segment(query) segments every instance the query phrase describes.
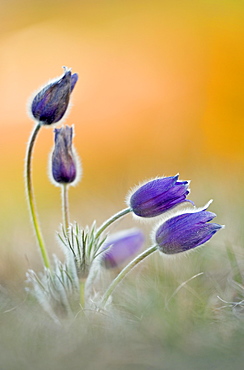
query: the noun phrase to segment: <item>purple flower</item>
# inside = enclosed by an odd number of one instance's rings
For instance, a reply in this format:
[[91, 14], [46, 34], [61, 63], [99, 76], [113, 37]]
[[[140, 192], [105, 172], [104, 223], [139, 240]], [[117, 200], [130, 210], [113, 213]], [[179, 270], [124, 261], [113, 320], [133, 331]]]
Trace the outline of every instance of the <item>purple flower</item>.
[[217, 231], [224, 226], [214, 223], [207, 223], [210, 221], [216, 216], [214, 213], [207, 211], [204, 209], [199, 211], [195, 212], [184, 213], [169, 219], [165, 222], [157, 229], [156, 234], [156, 240], [158, 247], [160, 251], [166, 254], [174, 254], [183, 252], [194, 248], [208, 241]]
[[135, 228], [116, 233], [110, 236], [105, 242], [102, 247], [104, 251], [101, 255], [101, 261], [102, 265], [106, 267], [107, 269], [117, 267], [122, 264], [133, 256], [139, 251], [142, 246], [144, 242], [144, 234], [138, 229]]
[[44, 125], [50, 125], [57, 122], [62, 119], [67, 109], [69, 103], [70, 95], [73, 90], [78, 78], [78, 74], [71, 74], [70, 70], [65, 69], [64, 75], [59, 79], [49, 84], [42, 89], [34, 98], [31, 105], [31, 112], [34, 118]]
[[158, 178], [150, 181], [138, 188], [132, 195], [129, 200], [129, 205], [134, 213], [138, 216], [143, 217], [154, 217], [159, 215], [185, 201], [186, 201], [186, 197], [189, 193], [188, 186], [188, 181], [178, 181], [178, 175], [171, 177]]
[[54, 150], [52, 156], [52, 168], [51, 168], [53, 179], [58, 183], [64, 184], [68, 184], [74, 182], [77, 176], [76, 160], [74, 154], [72, 150], [72, 143], [73, 127], [66, 126], [59, 129], [54, 129], [55, 137], [55, 145]]

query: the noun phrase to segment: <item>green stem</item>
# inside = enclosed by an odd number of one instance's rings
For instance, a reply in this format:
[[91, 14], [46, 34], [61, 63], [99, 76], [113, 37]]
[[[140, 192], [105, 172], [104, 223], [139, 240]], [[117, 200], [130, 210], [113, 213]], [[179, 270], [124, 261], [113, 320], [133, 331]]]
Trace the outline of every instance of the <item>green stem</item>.
[[144, 259], [157, 250], [158, 248], [157, 246], [153, 246], [144, 251], [128, 264], [117, 276], [112, 282], [104, 294], [100, 305], [102, 309], [105, 305], [108, 299], [113, 292], [117, 286], [134, 267]]
[[44, 265], [46, 268], [50, 268], [49, 260], [43, 239], [41, 232], [35, 207], [35, 205], [33, 189], [31, 173], [31, 163], [33, 150], [35, 141], [38, 133], [41, 127], [39, 122], [35, 127], [30, 137], [27, 147], [26, 155], [25, 170], [26, 185], [27, 199], [29, 206], [31, 217], [39, 246]]
[[80, 303], [81, 307], [83, 307], [84, 309], [85, 305], [85, 279], [81, 279], [80, 282]]
[[62, 184], [62, 207], [63, 219], [63, 223], [67, 234], [68, 231], [69, 225], [69, 211], [68, 194], [68, 186], [66, 184]]
[[132, 211], [131, 208], [127, 208], [117, 213], [103, 223], [97, 231], [95, 238], [98, 238], [107, 227], [108, 227], [114, 222], [125, 215], [131, 212]]

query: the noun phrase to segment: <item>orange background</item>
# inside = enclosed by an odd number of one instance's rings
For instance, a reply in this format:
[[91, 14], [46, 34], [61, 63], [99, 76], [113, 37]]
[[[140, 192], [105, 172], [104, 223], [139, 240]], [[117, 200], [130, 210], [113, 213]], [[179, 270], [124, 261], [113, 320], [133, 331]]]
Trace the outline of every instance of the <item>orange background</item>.
[[[200, 206], [215, 195], [217, 207], [223, 202], [240, 202], [243, 176], [244, 142], [243, 115], [244, 77], [244, 8], [242, 2], [229, 0], [169, 1], [108, 1], [13, 0], [0, 2], [0, 88], [1, 104], [0, 127], [0, 162], [2, 178], [0, 185], [1, 225], [1, 248], [3, 256], [0, 266], [2, 272], [19, 259], [28, 267], [36, 251], [25, 200], [23, 173], [25, 147], [33, 125], [27, 114], [26, 103], [31, 94], [48, 80], [62, 74], [62, 66], [70, 67], [80, 75], [72, 97], [72, 109], [66, 120], [66, 124], [75, 124], [75, 145], [82, 162], [83, 174], [82, 182], [70, 192], [72, 219], [76, 219], [83, 224], [90, 223], [95, 218], [101, 221], [107, 216], [123, 207], [127, 190], [139, 182], [155, 176], [180, 174], [182, 179], [192, 179], [192, 199]], [[59, 201], [59, 191], [47, 180], [47, 161], [53, 142], [52, 128], [42, 129], [36, 145], [33, 174], [39, 212], [46, 238], [51, 242], [61, 220]]]

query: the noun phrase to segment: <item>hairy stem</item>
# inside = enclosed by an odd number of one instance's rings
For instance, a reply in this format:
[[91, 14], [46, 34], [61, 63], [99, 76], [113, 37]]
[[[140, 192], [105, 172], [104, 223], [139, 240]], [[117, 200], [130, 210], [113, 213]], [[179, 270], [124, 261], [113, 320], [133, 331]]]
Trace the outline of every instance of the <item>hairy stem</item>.
[[84, 309], [85, 305], [85, 279], [81, 279], [80, 282], [80, 303], [81, 307], [83, 307]]
[[111, 295], [117, 286], [126, 276], [135, 266], [147, 257], [158, 249], [157, 246], [153, 246], [144, 251], [128, 264], [117, 276], [112, 282], [104, 294], [99, 307], [103, 308], [105, 305], [108, 299]]
[[66, 184], [62, 184], [62, 206], [63, 220], [63, 224], [65, 228], [66, 232], [68, 232], [69, 224], [69, 210], [68, 193], [68, 186]]
[[96, 236], [96, 238], [100, 236], [104, 230], [108, 227], [114, 222], [125, 215], [131, 212], [132, 211], [131, 208], [127, 208], [117, 213], [103, 223], [97, 231]]
[[37, 239], [44, 265], [46, 268], [50, 268], [50, 264], [48, 256], [43, 239], [40, 228], [37, 215], [34, 197], [31, 172], [31, 164], [34, 145], [37, 135], [41, 127], [39, 122], [35, 127], [31, 134], [29, 141], [27, 145], [26, 157], [25, 168], [26, 190], [27, 194], [27, 200], [29, 205], [30, 213], [34, 229]]

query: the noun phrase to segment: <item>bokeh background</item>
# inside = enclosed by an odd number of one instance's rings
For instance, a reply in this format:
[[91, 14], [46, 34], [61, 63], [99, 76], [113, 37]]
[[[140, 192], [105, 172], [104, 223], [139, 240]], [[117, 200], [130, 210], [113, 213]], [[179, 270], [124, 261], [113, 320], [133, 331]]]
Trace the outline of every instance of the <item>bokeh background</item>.
[[[216, 199], [210, 210], [218, 212], [218, 223], [228, 224], [228, 231], [223, 238], [231, 239], [233, 231], [241, 227], [243, 212], [243, 185], [244, 133], [243, 125], [244, 89], [244, 7], [242, 1], [224, 0], [172, 1], [146, 0], [7, 0], [0, 0], [0, 89], [1, 103], [0, 126], [0, 162], [1, 170], [0, 193], [0, 283], [4, 285], [23, 281], [26, 269], [41, 266], [27, 210], [23, 177], [25, 149], [33, 124], [27, 113], [27, 101], [33, 92], [50, 79], [62, 74], [62, 66], [67, 66], [79, 74], [79, 80], [72, 97], [73, 106], [65, 122], [75, 125], [75, 145], [82, 162], [83, 177], [78, 186], [70, 191], [72, 221], [76, 220], [83, 225], [90, 224], [95, 217], [100, 222], [124, 206], [126, 191], [139, 182], [155, 176], [180, 174], [181, 179], [191, 179], [192, 198], [200, 207], [211, 198]], [[53, 144], [52, 127], [41, 130], [35, 149], [33, 176], [38, 208], [44, 234], [51, 250], [57, 252], [55, 233], [61, 221], [60, 200], [59, 190], [49, 182], [47, 172], [49, 154]], [[236, 244], [240, 245], [241, 239], [235, 235]]]

